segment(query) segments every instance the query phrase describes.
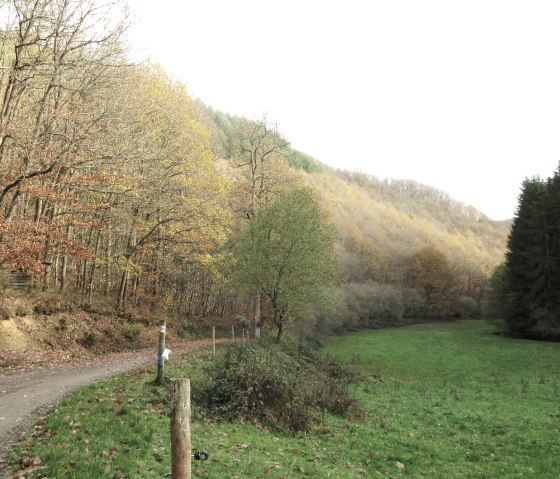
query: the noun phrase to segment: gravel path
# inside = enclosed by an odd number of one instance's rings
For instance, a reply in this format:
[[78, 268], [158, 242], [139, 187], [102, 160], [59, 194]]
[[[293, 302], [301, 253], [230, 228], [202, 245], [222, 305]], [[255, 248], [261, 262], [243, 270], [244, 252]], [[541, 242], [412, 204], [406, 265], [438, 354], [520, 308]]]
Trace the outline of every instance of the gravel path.
[[[9, 449], [20, 439], [22, 434], [40, 417], [48, 412], [53, 406], [70, 393], [81, 387], [112, 376], [121, 372], [154, 364], [154, 375], [156, 371], [156, 358], [157, 352], [152, 349], [109, 355], [89, 363], [77, 366], [67, 365], [50, 368], [39, 368], [31, 371], [8, 373], [0, 373], [0, 478], [6, 477], [4, 458]], [[206, 340], [170, 345], [173, 355], [179, 355], [191, 350], [209, 346], [212, 341]]]

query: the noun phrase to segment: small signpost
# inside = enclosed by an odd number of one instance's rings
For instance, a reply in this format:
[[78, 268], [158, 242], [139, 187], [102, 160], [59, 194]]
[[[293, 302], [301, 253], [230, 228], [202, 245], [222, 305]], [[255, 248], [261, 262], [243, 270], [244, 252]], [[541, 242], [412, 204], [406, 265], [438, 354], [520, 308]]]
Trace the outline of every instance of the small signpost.
[[213, 350], [213, 355], [215, 358], [216, 354], [216, 340], [215, 327], [212, 327], [212, 332]]
[[165, 339], [166, 329], [166, 323], [163, 319], [160, 323], [159, 341], [158, 350], [157, 365], [157, 369], [156, 384], [161, 385], [163, 382], [165, 377], [164, 366], [164, 362], [169, 353], [168, 351], [166, 355]]

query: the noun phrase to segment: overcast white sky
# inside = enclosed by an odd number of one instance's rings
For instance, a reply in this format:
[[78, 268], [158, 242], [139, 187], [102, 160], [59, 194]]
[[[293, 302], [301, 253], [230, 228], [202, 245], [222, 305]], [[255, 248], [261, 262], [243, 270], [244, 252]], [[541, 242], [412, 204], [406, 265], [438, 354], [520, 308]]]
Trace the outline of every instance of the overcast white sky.
[[533, 175], [552, 176], [560, 159], [560, 1], [518, 0], [340, 0], [128, 0], [138, 20], [130, 36], [136, 56], [149, 56], [187, 86], [191, 95], [224, 112], [255, 118], [266, 112], [293, 146], [332, 166], [371, 173], [379, 177], [415, 179], [448, 192], [453, 198], [474, 206], [495, 220], [513, 217], [522, 180]]

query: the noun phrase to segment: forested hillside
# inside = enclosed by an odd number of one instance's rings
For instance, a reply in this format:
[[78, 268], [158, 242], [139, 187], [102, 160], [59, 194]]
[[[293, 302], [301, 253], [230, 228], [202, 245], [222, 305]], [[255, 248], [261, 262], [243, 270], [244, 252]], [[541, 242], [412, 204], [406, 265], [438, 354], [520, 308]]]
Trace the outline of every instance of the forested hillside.
[[[336, 300], [327, 311], [319, 311], [316, 325], [331, 330], [401, 323], [424, 318], [470, 317], [481, 314], [490, 274], [503, 258], [509, 222], [495, 222], [486, 217], [482, 212], [454, 200], [446, 192], [408, 180], [381, 180], [368, 174], [331, 169], [317, 160], [286, 145], [282, 155], [292, 168], [299, 170], [305, 183], [312, 186], [336, 230], [335, 249], [342, 268], [339, 284], [334, 293]], [[213, 148], [217, 156], [230, 159], [235, 155], [234, 146], [241, 125], [247, 120], [218, 111], [200, 104], [205, 123], [213, 134]], [[419, 255], [424, 260], [420, 266], [411, 265]], [[265, 118], [251, 124], [267, 123]], [[421, 275], [415, 268], [424, 270]]]
[[[370, 324], [408, 318], [463, 316], [467, 317], [481, 313], [490, 275], [495, 267], [502, 261], [509, 225], [492, 221], [473, 208], [454, 201], [445, 193], [428, 186], [405, 180], [380, 180], [362, 173], [327, 170], [323, 173], [311, 175], [310, 180], [328, 208], [339, 235], [337, 250], [345, 266], [345, 283], [342, 288], [345, 293], [347, 306], [346, 321]], [[412, 265], [419, 258], [420, 264]]]
[[[484, 217], [482, 213], [451, 200], [445, 193], [408, 181], [384, 181], [362, 174], [332, 170], [304, 153], [293, 150], [277, 128], [265, 119], [252, 121], [222, 113], [193, 100], [182, 84], [173, 80], [157, 65], [130, 63], [123, 48], [124, 23], [117, 2], [99, 9], [94, 2], [71, 0], [64, 2], [5, 2], [1, 7], [9, 22], [0, 35], [0, 257], [3, 298], [12, 295], [14, 271], [31, 281], [33, 291], [48, 291], [88, 308], [93, 306], [162, 314], [181, 322], [187, 318], [248, 316], [255, 319], [257, 332], [265, 319], [274, 325], [279, 336], [286, 324], [328, 331], [417, 320], [479, 314], [491, 270], [502, 261], [507, 228]], [[253, 242], [261, 236], [268, 248]]]

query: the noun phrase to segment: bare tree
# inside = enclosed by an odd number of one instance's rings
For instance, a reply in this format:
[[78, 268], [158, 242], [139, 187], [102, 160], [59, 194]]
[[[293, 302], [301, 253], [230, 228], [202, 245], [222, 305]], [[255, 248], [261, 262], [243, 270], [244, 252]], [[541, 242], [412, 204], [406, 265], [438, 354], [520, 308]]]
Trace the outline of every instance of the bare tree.
[[[238, 122], [233, 147], [232, 163], [239, 171], [235, 184], [235, 191], [232, 197], [233, 209], [250, 222], [254, 220], [259, 210], [269, 204], [276, 194], [296, 182], [296, 176], [290, 173], [287, 162], [284, 156], [289, 144], [278, 132], [276, 126], [269, 123], [265, 117], [257, 121], [242, 119]], [[253, 315], [255, 336], [260, 339], [261, 313], [261, 296], [258, 292], [253, 299]]]
[[[126, 28], [126, 17], [121, 16], [124, 7], [120, 2], [102, 3], [91, 0], [10, 0], [0, 4], [1, 15], [7, 22], [0, 34], [0, 220], [6, 233], [0, 240], [0, 262], [24, 267], [37, 274], [44, 263], [44, 280], [47, 285], [54, 247], [62, 245], [75, 253], [85, 253], [84, 248], [71, 247], [72, 213], [75, 209], [76, 197], [68, 188], [69, 179], [82, 172], [84, 168], [103, 161], [107, 154], [96, 148], [97, 140], [107, 127], [107, 122], [114, 110], [106, 100], [108, 92], [118, 80], [120, 68], [126, 64], [121, 41]], [[19, 252], [10, 247], [9, 239], [14, 232], [21, 234]], [[38, 234], [43, 244], [38, 254], [36, 246]], [[34, 240], [25, 237], [31, 231]]]

